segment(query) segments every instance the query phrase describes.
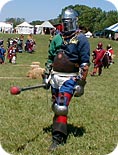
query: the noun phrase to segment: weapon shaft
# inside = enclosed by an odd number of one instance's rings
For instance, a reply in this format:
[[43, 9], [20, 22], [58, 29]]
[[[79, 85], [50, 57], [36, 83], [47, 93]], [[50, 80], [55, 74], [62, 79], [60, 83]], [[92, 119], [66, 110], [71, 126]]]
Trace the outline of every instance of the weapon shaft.
[[34, 89], [44, 87], [47, 85], [43, 84], [39, 84], [41, 85], [32, 86], [21, 88], [21, 91], [24, 91]]

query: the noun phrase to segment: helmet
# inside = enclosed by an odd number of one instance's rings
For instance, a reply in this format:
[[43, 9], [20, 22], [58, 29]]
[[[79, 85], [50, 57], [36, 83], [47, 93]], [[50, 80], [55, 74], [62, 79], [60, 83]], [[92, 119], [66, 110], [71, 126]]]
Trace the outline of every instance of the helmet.
[[63, 31], [66, 32], [76, 31], [77, 29], [77, 23], [78, 17], [77, 19], [78, 15], [77, 12], [74, 10], [70, 8], [66, 9], [64, 12], [63, 10], [62, 17]]
[[100, 41], [98, 44], [98, 48], [100, 49], [104, 46], [103, 45]]

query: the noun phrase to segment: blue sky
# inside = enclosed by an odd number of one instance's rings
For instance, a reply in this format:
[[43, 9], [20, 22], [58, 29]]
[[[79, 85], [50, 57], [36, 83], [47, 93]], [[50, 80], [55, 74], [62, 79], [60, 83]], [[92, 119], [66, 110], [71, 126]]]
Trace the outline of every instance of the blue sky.
[[101, 8], [104, 11], [116, 10], [115, 6], [111, 3], [105, 0], [12, 0], [12, 1], [7, 3], [2, 9], [0, 13], [0, 21], [5, 21], [6, 18], [12, 18], [10, 17], [17, 18], [25, 18], [26, 21], [29, 22], [37, 20], [39, 20], [43, 21], [52, 19], [57, 18], [59, 14], [61, 14], [62, 9], [67, 6], [72, 5], [74, 5], [73, 6], [78, 4], [81, 5], [85, 5], [91, 7]]

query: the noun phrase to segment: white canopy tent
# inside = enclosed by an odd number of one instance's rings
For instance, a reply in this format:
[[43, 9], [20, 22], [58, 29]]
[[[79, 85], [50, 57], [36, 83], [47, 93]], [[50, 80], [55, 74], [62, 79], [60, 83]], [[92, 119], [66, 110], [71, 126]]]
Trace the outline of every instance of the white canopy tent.
[[114, 32], [118, 32], [118, 23], [114, 24], [110, 26], [107, 28], [104, 29], [106, 30], [113, 31]]
[[44, 22], [40, 25], [40, 28], [42, 28], [42, 34], [46, 33], [44, 31], [44, 30], [49, 29], [49, 30], [54, 29], [56, 28], [48, 21], [46, 21]]
[[41, 34], [43, 30], [44, 29], [40, 26], [42, 25], [35, 25], [36, 29], [36, 34]]
[[48, 21], [43, 22], [40, 26], [42, 27], [49, 28], [56, 28]]
[[7, 33], [11, 33], [13, 29], [13, 25], [9, 23], [1, 22], [0, 23], [0, 28], [1, 32]]
[[20, 34], [33, 34], [34, 32], [34, 26], [32, 25], [27, 22], [24, 22], [22, 23], [18, 25], [17, 24], [16, 31], [19, 35]]
[[93, 36], [91, 32], [89, 30], [86, 34], [85, 32], [85, 36], [88, 38], [92, 37]]
[[118, 40], [118, 23], [114, 24], [104, 29], [107, 31], [108, 31], [109, 35], [109, 39], [114, 38], [112, 39]]

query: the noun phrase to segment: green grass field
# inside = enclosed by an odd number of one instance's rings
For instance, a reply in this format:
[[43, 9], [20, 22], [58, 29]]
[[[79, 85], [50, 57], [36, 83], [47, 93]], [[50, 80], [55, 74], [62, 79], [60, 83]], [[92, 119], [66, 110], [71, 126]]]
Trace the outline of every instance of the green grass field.
[[[106, 39], [100, 38], [90, 38], [91, 52], [96, 47], [99, 41], [103, 41], [104, 49], [109, 42], [111, 44], [115, 52], [114, 64], [108, 69], [103, 69], [103, 74], [100, 76], [90, 77], [92, 76], [88, 75], [87, 80], [87, 84], [85, 88], [85, 94], [80, 98], [73, 98], [71, 102], [69, 107], [68, 122], [68, 131], [69, 135], [67, 141], [67, 142], [64, 146], [60, 146], [57, 150], [52, 153], [46, 151], [51, 143], [51, 129], [53, 113], [51, 110], [51, 105], [50, 96], [51, 98], [50, 90], [47, 91], [42, 88], [23, 92], [17, 96], [11, 95], [9, 90], [11, 86], [18, 86], [22, 87], [36, 85], [43, 81], [40, 79], [29, 79], [26, 75], [30, 68], [30, 66], [33, 61], [37, 61], [41, 63], [41, 67], [44, 67], [47, 58], [47, 54], [49, 41], [49, 35], [35, 35], [34, 38], [36, 41], [36, 51], [32, 54], [27, 53], [25, 52], [17, 54], [17, 65], [9, 64], [7, 58], [4, 65], [0, 65], [0, 141], [2, 146], [5, 150], [13, 155], [80, 155], [106, 155], [114, 150], [118, 142], [118, 42]], [[8, 37], [14, 37], [19, 35], [5, 34], [0, 34], [0, 38], [4, 38], [6, 47], [6, 41]], [[90, 73], [93, 68], [93, 64], [91, 64], [89, 71]]]

